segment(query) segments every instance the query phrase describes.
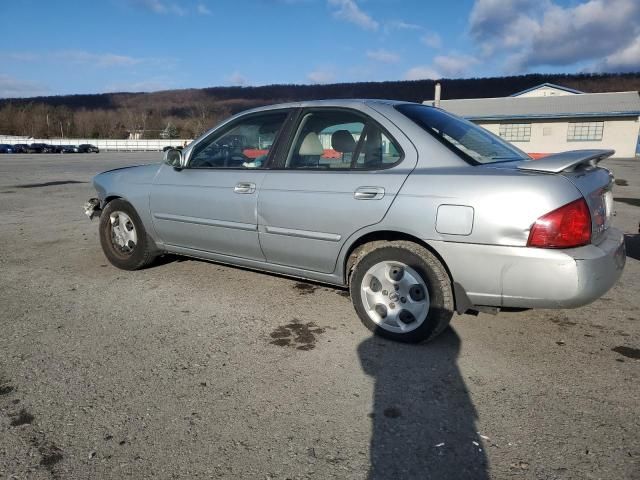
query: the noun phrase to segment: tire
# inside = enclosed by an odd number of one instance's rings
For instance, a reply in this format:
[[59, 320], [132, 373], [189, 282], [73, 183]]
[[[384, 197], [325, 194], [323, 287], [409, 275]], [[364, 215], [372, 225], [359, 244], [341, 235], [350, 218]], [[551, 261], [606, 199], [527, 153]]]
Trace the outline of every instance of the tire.
[[350, 293], [354, 307], [363, 324], [377, 335], [400, 342], [415, 343], [432, 340], [445, 330], [453, 316], [454, 308], [454, 300], [450, 278], [442, 263], [430, 252], [421, 245], [408, 241], [376, 241], [365, 245], [356, 250], [349, 263], [352, 267], [349, 280]]
[[99, 231], [100, 240], [103, 251], [110, 263], [116, 267], [125, 270], [134, 270], [141, 269], [149, 265], [156, 256], [155, 246], [153, 242], [148, 236], [143, 224], [134, 208], [127, 202], [121, 199], [115, 199], [107, 204], [100, 216]]

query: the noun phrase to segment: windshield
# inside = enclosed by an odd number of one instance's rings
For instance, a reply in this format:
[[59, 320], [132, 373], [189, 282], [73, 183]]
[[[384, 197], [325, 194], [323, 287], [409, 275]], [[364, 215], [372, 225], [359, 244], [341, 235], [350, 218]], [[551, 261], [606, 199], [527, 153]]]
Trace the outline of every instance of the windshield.
[[412, 120], [437, 139], [471, 163], [482, 164], [531, 159], [525, 153], [486, 130], [468, 121], [455, 116], [440, 109], [418, 104], [400, 104], [395, 108]]

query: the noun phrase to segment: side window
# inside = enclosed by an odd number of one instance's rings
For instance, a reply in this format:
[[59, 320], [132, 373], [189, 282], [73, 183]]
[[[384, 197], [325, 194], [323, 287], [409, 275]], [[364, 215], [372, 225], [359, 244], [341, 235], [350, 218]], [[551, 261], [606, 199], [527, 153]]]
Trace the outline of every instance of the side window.
[[209, 137], [196, 146], [189, 163], [189, 168], [263, 168], [271, 148], [287, 116], [287, 112], [279, 112], [254, 115], [240, 120]]
[[370, 169], [385, 168], [397, 163], [401, 160], [401, 155], [398, 148], [379, 127], [371, 124], [366, 128], [364, 139], [356, 161], [352, 168], [359, 169]]
[[374, 122], [354, 113], [342, 110], [322, 111], [308, 113], [303, 119], [294, 140], [286, 162], [286, 169], [373, 169], [384, 168], [396, 163], [401, 159], [400, 151], [390, 139]]

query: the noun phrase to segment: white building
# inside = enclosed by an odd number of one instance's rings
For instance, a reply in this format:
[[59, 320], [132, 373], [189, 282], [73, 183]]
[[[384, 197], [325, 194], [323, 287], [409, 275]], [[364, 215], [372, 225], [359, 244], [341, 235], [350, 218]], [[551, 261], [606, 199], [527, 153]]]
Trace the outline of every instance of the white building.
[[507, 97], [445, 100], [440, 101], [441, 108], [468, 119], [509, 141], [535, 158], [557, 152], [580, 149], [614, 149], [618, 158], [635, 157], [640, 129], [640, 96], [637, 92], [586, 93], [556, 85], [546, 83]]

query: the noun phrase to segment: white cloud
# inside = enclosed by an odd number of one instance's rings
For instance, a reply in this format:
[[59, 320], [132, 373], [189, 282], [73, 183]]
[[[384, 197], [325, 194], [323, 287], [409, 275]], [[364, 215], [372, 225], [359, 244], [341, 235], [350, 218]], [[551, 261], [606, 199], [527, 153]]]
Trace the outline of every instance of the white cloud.
[[41, 55], [31, 52], [23, 51], [21, 52], [0, 52], [0, 59], [12, 61], [27, 62], [41, 61]]
[[443, 76], [451, 78], [462, 77], [466, 75], [472, 67], [478, 63], [478, 60], [468, 55], [456, 54], [451, 55], [440, 55], [435, 57], [433, 63], [436, 71], [440, 72]]
[[384, 63], [396, 63], [400, 61], [400, 56], [396, 53], [392, 52], [382, 49], [371, 51], [367, 51], [366, 54], [367, 57], [373, 60]]
[[156, 14], [173, 14], [183, 16], [187, 14], [187, 10], [182, 7], [176, 3], [166, 2], [162, 0], [131, 0], [132, 3], [144, 9]]
[[143, 62], [143, 59], [134, 58], [129, 56], [113, 54], [111, 53], [100, 54], [92, 53], [80, 50], [58, 51], [53, 54], [56, 59], [72, 63], [93, 65], [101, 68], [120, 67], [132, 66]]
[[505, 66], [510, 73], [522, 73], [541, 66], [561, 66], [566, 67], [591, 61], [596, 67], [613, 71], [626, 71], [639, 63], [632, 59], [636, 51], [634, 45], [640, 35], [640, 0], [584, 0], [565, 7], [557, 4], [557, 0], [476, 0], [469, 19], [469, 32], [478, 43], [483, 55], [506, 56]]
[[410, 69], [405, 73], [404, 77], [406, 80], [439, 79], [443, 76], [431, 66], [417, 66]]
[[439, 34], [432, 32], [428, 32], [422, 36], [420, 40], [424, 44], [432, 48], [437, 49], [442, 46], [442, 40]]
[[385, 22], [385, 30], [389, 31], [390, 30], [421, 30], [422, 28], [420, 25], [407, 22], [400, 20], [393, 20], [395, 21]]
[[167, 90], [173, 87], [173, 82], [160, 79], [150, 79], [134, 82], [122, 82], [109, 84], [104, 91], [107, 92], [149, 92]]
[[233, 86], [244, 86], [248, 84], [248, 79], [238, 71], [235, 71], [225, 79]]
[[450, 55], [439, 55], [434, 58], [431, 65], [420, 65], [412, 68], [405, 72], [404, 78], [408, 80], [431, 79], [454, 78], [458, 78], [466, 76], [472, 68], [474, 66], [480, 62], [476, 59], [468, 55], [460, 54], [452, 54]]
[[632, 43], [608, 56], [596, 66], [596, 71], [629, 72], [640, 72], [640, 36], [638, 36]]
[[25, 80], [21, 80], [5, 74], [0, 74], [0, 98], [17, 98], [39, 96], [45, 95], [50, 92], [49, 88], [39, 83]]
[[210, 9], [204, 4], [198, 4], [197, 7], [197, 12], [202, 15], [211, 15], [212, 13]]
[[315, 70], [308, 73], [307, 78], [310, 82], [320, 84], [331, 83], [336, 80], [336, 76], [333, 68], [320, 68]]
[[355, 0], [328, 0], [329, 6], [336, 8], [333, 13], [334, 17], [347, 22], [355, 24], [367, 30], [377, 30], [379, 26], [378, 22], [374, 20], [371, 16], [360, 9]]

